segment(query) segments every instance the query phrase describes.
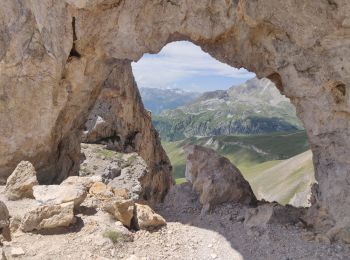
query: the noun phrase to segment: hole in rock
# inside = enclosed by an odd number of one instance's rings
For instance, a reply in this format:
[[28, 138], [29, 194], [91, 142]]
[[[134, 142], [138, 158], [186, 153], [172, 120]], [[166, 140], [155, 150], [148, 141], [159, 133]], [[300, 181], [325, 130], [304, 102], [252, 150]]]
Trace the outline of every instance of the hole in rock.
[[244, 69], [234, 68], [220, 62], [201, 50], [201, 48], [187, 41], [171, 42], [163, 48], [158, 54], [146, 54], [137, 62], [132, 64], [134, 75], [138, 85], [145, 108], [151, 111], [152, 121], [161, 138], [162, 144], [172, 164], [172, 172], [177, 184], [185, 182], [186, 158], [183, 148], [191, 144], [195, 144], [211, 148], [228, 159], [240, 170], [244, 177], [250, 184], [256, 196], [260, 199], [298, 206], [308, 206], [311, 186], [315, 182], [312, 156], [305, 131], [302, 124], [297, 117], [295, 108], [285, 96], [281, 95], [283, 88], [281, 77], [278, 73], [271, 74], [269, 78], [257, 79], [255, 74]]
[[76, 49], [76, 43], [75, 43], [77, 39], [76, 30], [76, 18], [74, 17], [72, 17], [72, 25], [73, 37], [73, 41], [72, 48], [69, 55], [70, 59], [71, 57], [75, 57], [80, 58], [81, 56], [81, 55]]

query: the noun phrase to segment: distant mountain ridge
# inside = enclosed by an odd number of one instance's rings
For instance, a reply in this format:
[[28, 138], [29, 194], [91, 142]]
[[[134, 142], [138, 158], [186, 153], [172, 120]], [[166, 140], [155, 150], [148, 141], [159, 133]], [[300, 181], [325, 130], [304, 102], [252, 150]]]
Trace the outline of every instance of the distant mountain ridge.
[[260, 134], [278, 132], [292, 132], [304, 129], [298, 118], [297, 119], [295, 108], [286, 97], [282, 96], [273, 83], [269, 80], [264, 78], [260, 79], [254, 78], [239, 86], [234, 86], [227, 90], [221, 90], [205, 93], [200, 96], [186, 105], [170, 110], [166, 110], [153, 118], [154, 125], [164, 140], [172, 141], [182, 139], [193, 136], [208, 136], [238, 134]]
[[140, 93], [145, 107], [152, 112], [152, 114], [156, 115], [167, 109], [173, 109], [186, 104], [192, 101], [198, 97], [201, 93], [193, 92], [189, 92], [179, 89], [172, 89], [168, 88], [164, 89], [156, 88], [140, 88]]

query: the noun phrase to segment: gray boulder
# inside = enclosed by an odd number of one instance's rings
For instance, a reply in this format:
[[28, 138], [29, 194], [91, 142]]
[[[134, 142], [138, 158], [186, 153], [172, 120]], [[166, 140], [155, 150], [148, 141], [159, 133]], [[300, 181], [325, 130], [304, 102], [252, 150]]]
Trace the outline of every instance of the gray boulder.
[[211, 209], [216, 205], [227, 202], [233, 202], [245, 204], [256, 203], [256, 198], [248, 182], [244, 178], [238, 169], [226, 158], [221, 156], [213, 150], [211, 149], [196, 145], [186, 146], [185, 151], [187, 155], [186, 170], [186, 179], [193, 184], [193, 188], [200, 196], [200, 201], [205, 211]]

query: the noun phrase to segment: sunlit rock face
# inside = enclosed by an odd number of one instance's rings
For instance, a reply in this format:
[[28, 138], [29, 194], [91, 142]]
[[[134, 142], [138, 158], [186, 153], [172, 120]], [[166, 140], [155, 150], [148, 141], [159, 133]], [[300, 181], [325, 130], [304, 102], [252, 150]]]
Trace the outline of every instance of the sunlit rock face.
[[116, 65], [104, 83], [103, 88], [91, 112], [85, 125], [85, 131], [83, 132], [82, 141], [89, 143], [105, 143], [109, 149], [128, 153], [136, 152], [143, 157], [148, 166], [150, 173], [141, 179], [143, 190], [143, 199], [157, 201], [162, 200], [169, 188], [173, 183], [170, 161], [162, 147], [158, 134], [152, 124], [151, 114], [145, 110], [135, 81], [133, 76], [130, 62], [124, 61]]
[[[145, 53], [156, 53], [168, 42], [187, 39], [199, 45], [214, 57], [235, 67], [244, 67], [262, 77], [268, 77], [274, 81], [281, 92], [292, 100], [307, 131], [314, 157], [318, 186], [315, 190], [315, 202], [327, 212], [330, 226], [340, 223], [350, 225], [350, 220], [346, 218], [350, 211], [350, 165], [349, 160], [350, 136], [350, 97], [349, 92], [350, 76], [350, 24], [348, 16], [350, 12], [350, 2], [346, 0], [296, 1], [259, 0], [255, 1], [239, 0], [196, 1], [180, 0], [69, 0], [64, 1], [36, 0], [2, 0], [0, 10], [0, 174], [4, 181], [20, 161], [25, 160], [32, 162], [38, 172], [40, 182], [59, 182], [70, 175], [76, 174], [79, 166], [79, 146], [81, 131], [93, 106], [104, 84], [116, 65], [123, 61], [127, 63], [138, 59]], [[158, 178], [157, 185], [166, 179], [156, 174], [151, 178]], [[157, 194], [157, 186], [151, 191]]]

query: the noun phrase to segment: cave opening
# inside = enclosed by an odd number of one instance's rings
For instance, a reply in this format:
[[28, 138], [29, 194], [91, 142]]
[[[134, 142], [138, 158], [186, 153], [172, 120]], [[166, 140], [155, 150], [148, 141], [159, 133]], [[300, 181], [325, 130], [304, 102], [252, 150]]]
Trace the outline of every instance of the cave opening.
[[186, 157], [184, 149], [187, 145], [194, 144], [210, 148], [227, 158], [240, 170], [244, 177], [250, 184], [257, 198], [269, 201], [276, 201], [283, 205], [290, 204], [296, 206], [310, 206], [311, 186], [315, 181], [312, 154], [310, 150], [306, 133], [301, 122], [297, 117], [295, 108], [288, 98], [282, 95], [283, 89], [280, 77], [277, 73], [273, 73], [267, 78], [258, 79], [255, 74], [244, 69], [234, 68], [215, 59], [196, 45], [187, 41], [178, 41], [167, 44], [158, 54], [146, 54], [137, 62], [132, 63], [133, 73], [138, 86], [145, 108], [151, 112], [152, 121], [160, 136], [162, 145], [166, 152], [172, 165], [172, 174], [178, 185], [186, 181]]

